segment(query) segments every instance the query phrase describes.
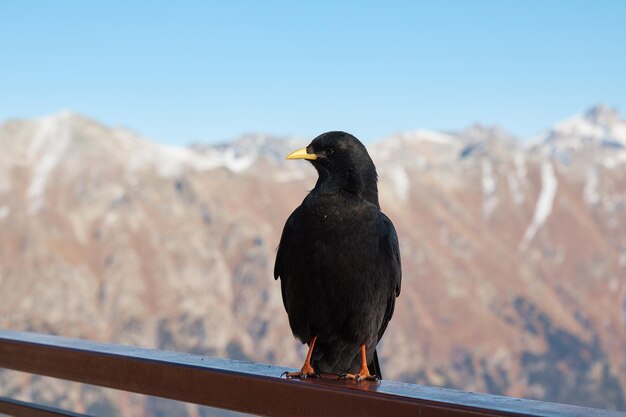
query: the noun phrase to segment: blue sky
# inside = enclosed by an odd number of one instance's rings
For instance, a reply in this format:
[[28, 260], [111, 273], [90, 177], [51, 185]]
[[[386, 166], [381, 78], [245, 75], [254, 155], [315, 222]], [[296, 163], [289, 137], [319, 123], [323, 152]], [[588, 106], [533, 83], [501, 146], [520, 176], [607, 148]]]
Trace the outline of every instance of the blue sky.
[[521, 137], [529, 137], [556, 121], [601, 102], [626, 112], [626, 1], [443, 1], [428, 5], [417, 2], [275, 2], [241, 1], [219, 2], [25, 1], [1, 0], [0, 5], [0, 119], [33, 117], [69, 109], [91, 116], [107, 124], [125, 126], [162, 143], [177, 143], [225, 141], [248, 131], [312, 137], [326, 130], [346, 129], [366, 141], [377, 140], [395, 132], [420, 128], [457, 130], [476, 122], [499, 125]]

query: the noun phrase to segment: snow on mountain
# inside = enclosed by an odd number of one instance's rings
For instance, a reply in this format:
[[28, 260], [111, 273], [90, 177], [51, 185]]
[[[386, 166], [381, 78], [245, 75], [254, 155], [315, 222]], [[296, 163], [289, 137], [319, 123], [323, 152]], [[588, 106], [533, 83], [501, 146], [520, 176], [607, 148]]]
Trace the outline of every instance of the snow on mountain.
[[[620, 201], [626, 198], [624, 190], [615, 187], [613, 178], [626, 164], [626, 122], [617, 111], [599, 104], [582, 114], [576, 115], [556, 124], [535, 138], [530, 145], [530, 152], [551, 159], [564, 170], [568, 170], [570, 176], [575, 177], [580, 184], [582, 197], [586, 204], [591, 207], [601, 208], [606, 212], [611, 212], [614, 200]], [[528, 232], [532, 235], [533, 227]]]
[[521, 152], [516, 152], [514, 156], [514, 160], [517, 177], [519, 180], [523, 182], [527, 180], [527, 171], [525, 157], [523, 153]]
[[394, 187], [394, 189], [400, 201], [404, 202], [408, 199], [411, 187], [410, 179], [405, 169], [400, 166], [396, 166], [390, 170], [390, 174]]
[[224, 143], [216, 145], [194, 145], [191, 147], [201, 155], [210, 156], [223, 161], [223, 165], [235, 172], [239, 172], [248, 168], [256, 162], [258, 158], [263, 158], [273, 164], [283, 164], [286, 154], [299, 147], [303, 146], [304, 139], [299, 140], [295, 138], [281, 138], [269, 135], [258, 134], [260, 135], [247, 134], [229, 143]]
[[11, 212], [11, 211], [10, 207], [6, 206], [0, 206], [0, 220], [2, 220], [9, 216], [9, 215]]
[[455, 136], [451, 134], [428, 130], [422, 129], [418, 129], [418, 130], [401, 133], [394, 136], [394, 143], [421, 142], [429, 142], [437, 144], [448, 145], [453, 144], [458, 140]]
[[483, 195], [483, 212], [485, 217], [490, 217], [498, 204], [498, 200], [496, 192], [496, 181], [493, 174], [493, 168], [489, 159], [483, 159], [482, 162], [482, 182], [481, 180]]
[[598, 188], [599, 180], [599, 176], [598, 171], [596, 167], [591, 167], [593, 168], [589, 168], [584, 188], [584, 192], [585, 200], [589, 205], [594, 206], [598, 204], [600, 200], [600, 197]]
[[558, 184], [553, 165], [550, 161], [544, 160], [541, 165], [541, 190], [536, 205], [531, 224], [529, 225], [524, 234], [522, 242], [520, 242], [520, 247], [525, 251], [529, 244], [546, 221], [552, 212]]
[[160, 145], [153, 145], [151, 152], [142, 157], [147, 158], [140, 164], [144, 166], [148, 165], [158, 167], [163, 176], [174, 176], [180, 174], [180, 169], [189, 168], [199, 171], [208, 171], [220, 168], [225, 168], [234, 173], [240, 173], [249, 169], [261, 158], [275, 164], [281, 162], [288, 151], [289, 145], [294, 140], [276, 138], [263, 135], [248, 135], [227, 144], [212, 145], [208, 146], [194, 145], [190, 147], [183, 147]]
[[[91, 146], [110, 157], [121, 162], [132, 171], [141, 171], [150, 168], [165, 177], [175, 177], [182, 174], [185, 170], [207, 171], [224, 168], [234, 173], [240, 173], [250, 168], [261, 157], [276, 163], [281, 162], [294, 140], [276, 138], [265, 135], [247, 135], [231, 143], [218, 145], [185, 147], [157, 144], [123, 128], [108, 128], [90, 119], [68, 111], [63, 112], [30, 121], [23, 121], [27, 130], [34, 131], [27, 140], [26, 159], [28, 164], [32, 165], [33, 173], [28, 193], [37, 206], [49, 175], [70, 154], [78, 148], [85, 146]], [[13, 142], [16, 138], [4, 137], [0, 136], [0, 140]]]
[[600, 105], [592, 108], [583, 114], [576, 115], [556, 124], [532, 140], [532, 145], [553, 158], [565, 164], [570, 163], [572, 158], [580, 159], [580, 153], [594, 152], [593, 158], [586, 158], [605, 165], [613, 165], [622, 161], [626, 152], [626, 121], [622, 119], [617, 111]]
[[36, 132], [27, 152], [27, 159], [33, 166], [33, 174], [28, 189], [27, 193], [32, 203], [31, 210], [36, 211], [42, 208], [43, 203], [44, 193], [47, 181], [50, 174], [62, 160], [64, 153], [70, 142], [70, 132], [66, 120], [72, 117], [72, 114], [64, 112], [57, 116], [52, 116], [43, 118], [39, 121]]
[[404, 165], [408, 165], [416, 167], [420, 169], [426, 169], [429, 163], [435, 163], [447, 160], [454, 156], [454, 152], [450, 153], [450, 149], [456, 149], [462, 146], [456, 135], [420, 129], [415, 131], [400, 133], [392, 136], [369, 146], [373, 158], [377, 165], [383, 166], [387, 160], [394, 166], [398, 161], [402, 161]]

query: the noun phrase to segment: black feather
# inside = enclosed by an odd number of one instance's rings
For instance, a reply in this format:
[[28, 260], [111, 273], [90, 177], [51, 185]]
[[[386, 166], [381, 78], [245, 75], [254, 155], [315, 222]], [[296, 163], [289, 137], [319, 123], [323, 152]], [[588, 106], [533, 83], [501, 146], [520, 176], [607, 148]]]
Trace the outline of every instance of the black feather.
[[376, 346], [393, 314], [395, 302], [401, 287], [401, 264], [397, 234], [391, 221], [379, 208], [376, 169], [363, 144], [353, 136], [343, 132], [328, 132], [316, 138], [307, 148], [307, 153], [317, 155], [317, 159], [310, 161], [318, 171], [319, 177], [315, 187], [289, 217], [284, 227], [276, 258], [274, 273], [276, 279], [280, 278], [283, 301], [293, 334], [304, 343], [309, 343], [313, 336], [318, 336], [311, 363], [316, 371], [327, 373], [358, 372], [361, 364], [360, 345], [365, 343], [370, 371], [380, 376]]

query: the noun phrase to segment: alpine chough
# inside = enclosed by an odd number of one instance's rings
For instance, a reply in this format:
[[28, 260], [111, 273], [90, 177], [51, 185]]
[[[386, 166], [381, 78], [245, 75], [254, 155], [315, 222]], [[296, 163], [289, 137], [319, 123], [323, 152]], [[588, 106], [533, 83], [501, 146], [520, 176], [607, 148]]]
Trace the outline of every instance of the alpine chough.
[[360, 381], [382, 377], [375, 349], [394, 312], [395, 300], [401, 289], [401, 264], [397, 234], [391, 221], [379, 208], [376, 169], [364, 145], [356, 137], [344, 132], [334, 131], [322, 134], [313, 140], [309, 146], [291, 153], [286, 159], [306, 159], [314, 165], [319, 177], [314, 188], [288, 218], [283, 230], [275, 262], [274, 277], [281, 280], [282, 297], [293, 335], [310, 348], [300, 372], [287, 373], [288, 377], [304, 378], [322, 373], [340, 374], [344, 378]]

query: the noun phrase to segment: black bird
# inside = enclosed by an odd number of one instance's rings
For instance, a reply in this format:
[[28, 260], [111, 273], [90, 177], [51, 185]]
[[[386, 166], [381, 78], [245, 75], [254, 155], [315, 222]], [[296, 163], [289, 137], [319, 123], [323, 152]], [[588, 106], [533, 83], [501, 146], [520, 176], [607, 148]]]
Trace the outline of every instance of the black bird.
[[316, 168], [319, 177], [314, 188], [288, 218], [283, 230], [275, 262], [274, 276], [281, 279], [282, 297], [293, 335], [310, 347], [304, 364], [299, 372], [287, 373], [288, 377], [304, 378], [322, 373], [340, 374], [346, 379], [371, 380], [381, 376], [375, 347], [381, 338], [394, 311], [395, 301], [401, 289], [401, 265], [397, 234], [391, 220], [379, 210], [376, 169], [364, 145], [356, 137], [344, 132], [334, 131], [322, 134], [313, 140], [309, 146], [291, 153], [286, 159], [306, 159]]

